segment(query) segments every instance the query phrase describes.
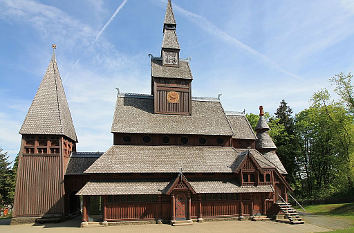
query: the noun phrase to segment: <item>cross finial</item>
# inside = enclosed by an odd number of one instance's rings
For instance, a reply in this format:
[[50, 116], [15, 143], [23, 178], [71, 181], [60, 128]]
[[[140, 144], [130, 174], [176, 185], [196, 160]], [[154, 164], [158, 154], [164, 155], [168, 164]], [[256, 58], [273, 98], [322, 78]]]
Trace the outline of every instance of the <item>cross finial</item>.
[[263, 106], [259, 106], [259, 110], [260, 110], [259, 116], [263, 116], [264, 114]]

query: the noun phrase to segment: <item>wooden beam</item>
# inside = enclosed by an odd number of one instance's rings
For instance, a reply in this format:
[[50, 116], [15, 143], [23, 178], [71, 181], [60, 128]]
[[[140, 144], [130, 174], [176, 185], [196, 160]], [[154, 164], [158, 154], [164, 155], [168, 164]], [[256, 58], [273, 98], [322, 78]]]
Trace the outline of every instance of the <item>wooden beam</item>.
[[88, 222], [87, 206], [88, 203], [87, 196], [83, 196], [83, 209], [82, 218], [83, 216], [82, 221], [84, 222]]
[[172, 221], [175, 221], [176, 217], [175, 216], [175, 197], [173, 193], [171, 196], [171, 205], [172, 209], [171, 213], [172, 211], [171, 215]]

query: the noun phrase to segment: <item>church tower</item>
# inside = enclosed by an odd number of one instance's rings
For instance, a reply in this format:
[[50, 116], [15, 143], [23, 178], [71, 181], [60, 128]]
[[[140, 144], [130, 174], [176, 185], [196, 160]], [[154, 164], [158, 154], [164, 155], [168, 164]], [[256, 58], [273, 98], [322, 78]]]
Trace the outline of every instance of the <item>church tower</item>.
[[160, 57], [152, 57], [151, 62], [151, 68], [152, 94], [154, 97], [154, 113], [161, 114], [190, 115], [192, 110], [191, 101], [191, 83], [193, 79], [188, 60], [180, 60], [180, 48], [176, 32], [176, 23], [172, 7], [171, 1], [169, 0], [168, 3], [165, 16], [163, 30], [163, 39]]
[[67, 164], [71, 153], [76, 151], [77, 138], [58, 68], [54, 51], [56, 45], [53, 45], [53, 54], [46, 72], [39, 87], [20, 130], [22, 137], [22, 141], [20, 150], [13, 217], [59, 217], [65, 215], [64, 200], [65, 193], [64, 188], [64, 176]]

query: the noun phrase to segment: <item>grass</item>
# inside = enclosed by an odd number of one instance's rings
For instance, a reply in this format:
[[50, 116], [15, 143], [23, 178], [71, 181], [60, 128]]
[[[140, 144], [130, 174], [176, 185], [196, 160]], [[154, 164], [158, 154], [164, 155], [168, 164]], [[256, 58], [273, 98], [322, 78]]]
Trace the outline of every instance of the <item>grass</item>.
[[[316, 214], [317, 215], [321, 215], [332, 216], [338, 218], [349, 219], [353, 226], [349, 228], [345, 229], [330, 231], [330, 233], [354, 233], [354, 203], [342, 203], [338, 204], [327, 204], [313, 205], [305, 206], [306, 213]], [[301, 209], [296, 209], [299, 211], [304, 211]]]
[[327, 232], [322, 232], [325, 233], [353, 233], [354, 231], [354, 227], [352, 227], [350, 228], [344, 229], [331, 231]]
[[[342, 203], [340, 204], [326, 204], [314, 205], [306, 206], [305, 209], [307, 213], [310, 213], [318, 215], [326, 215], [345, 218], [349, 219], [354, 223], [354, 203]], [[301, 210], [299, 209], [299, 211], [303, 211]]]

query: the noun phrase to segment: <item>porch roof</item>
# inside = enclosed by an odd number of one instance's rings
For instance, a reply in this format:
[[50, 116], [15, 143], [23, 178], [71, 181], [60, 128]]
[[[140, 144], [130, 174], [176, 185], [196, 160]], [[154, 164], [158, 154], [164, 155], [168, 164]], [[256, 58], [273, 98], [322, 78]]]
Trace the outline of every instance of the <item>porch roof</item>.
[[[128, 195], [151, 194], [165, 194], [171, 182], [157, 181], [113, 181], [91, 181], [86, 184], [76, 195]], [[249, 186], [241, 186], [236, 183], [228, 181], [192, 181], [188, 183], [190, 183], [193, 188], [196, 192], [201, 194], [206, 193], [262, 193], [273, 192], [273, 188], [269, 185]]]

